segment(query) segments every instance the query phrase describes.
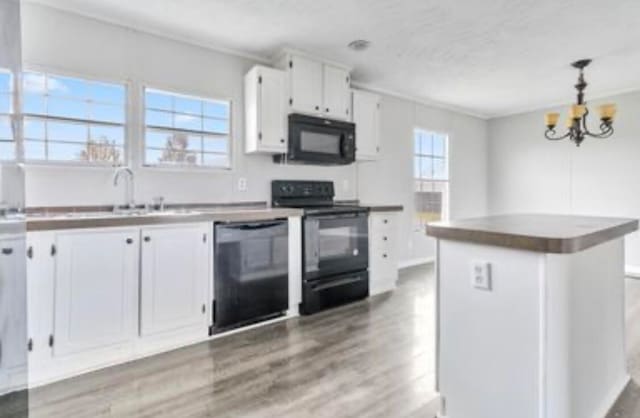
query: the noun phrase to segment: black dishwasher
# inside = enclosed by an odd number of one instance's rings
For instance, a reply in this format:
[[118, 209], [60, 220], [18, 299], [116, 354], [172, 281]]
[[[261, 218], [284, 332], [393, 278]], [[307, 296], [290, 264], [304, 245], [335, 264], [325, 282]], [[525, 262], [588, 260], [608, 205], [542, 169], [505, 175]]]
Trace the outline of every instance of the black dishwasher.
[[288, 308], [288, 220], [275, 220], [264, 222], [220, 223], [215, 224], [214, 304], [213, 315], [214, 333], [283, 315]]

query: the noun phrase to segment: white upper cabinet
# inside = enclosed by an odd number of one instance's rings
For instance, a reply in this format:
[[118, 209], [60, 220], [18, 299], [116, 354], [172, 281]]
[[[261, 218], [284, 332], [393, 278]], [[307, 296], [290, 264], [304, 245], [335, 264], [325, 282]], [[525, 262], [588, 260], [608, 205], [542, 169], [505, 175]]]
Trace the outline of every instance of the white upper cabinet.
[[286, 71], [288, 92], [288, 113], [300, 113], [336, 119], [346, 120], [350, 119], [350, 77], [348, 69], [337, 64], [330, 63], [296, 52], [285, 51], [276, 63], [277, 67]]
[[352, 103], [353, 121], [356, 125], [356, 160], [374, 160], [378, 158], [380, 153], [380, 96], [372, 93], [356, 90], [352, 90]]
[[247, 153], [260, 152], [282, 153], [286, 152], [287, 106], [287, 90], [285, 82], [285, 72], [280, 70], [261, 66], [255, 66], [245, 75], [245, 149]]
[[141, 302], [140, 313], [141, 335], [145, 336], [191, 328], [201, 328], [203, 336], [207, 334], [208, 314], [207, 304], [209, 284], [209, 257], [210, 223], [172, 226], [152, 227], [142, 229], [141, 272]]
[[324, 65], [323, 89], [323, 110], [324, 114], [333, 119], [349, 119], [350, 97], [350, 79], [348, 71], [344, 69], [329, 65]]
[[321, 62], [304, 57], [292, 55], [289, 61], [290, 97], [290, 104], [291, 108], [294, 112], [318, 114], [322, 112], [323, 100], [323, 66]]
[[78, 354], [89, 350], [131, 341], [136, 337], [138, 285], [138, 265], [139, 249], [137, 229], [119, 229], [110, 229], [72, 232], [62, 232], [56, 236], [56, 246], [51, 249], [56, 258], [55, 275], [54, 356]]

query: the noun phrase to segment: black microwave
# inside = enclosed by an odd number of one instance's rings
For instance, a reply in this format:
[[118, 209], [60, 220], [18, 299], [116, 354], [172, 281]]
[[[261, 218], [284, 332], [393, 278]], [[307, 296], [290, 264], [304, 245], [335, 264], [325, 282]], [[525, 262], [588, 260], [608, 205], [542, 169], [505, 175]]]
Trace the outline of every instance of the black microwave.
[[288, 142], [287, 155], [274, 155], [274, 161], [278, 162], [287, 161], [311, 164], [334, 165], [343, 165], [353, 163], [355, 159], [355, 123], [297, 114], [290, 114], [288, 118]]

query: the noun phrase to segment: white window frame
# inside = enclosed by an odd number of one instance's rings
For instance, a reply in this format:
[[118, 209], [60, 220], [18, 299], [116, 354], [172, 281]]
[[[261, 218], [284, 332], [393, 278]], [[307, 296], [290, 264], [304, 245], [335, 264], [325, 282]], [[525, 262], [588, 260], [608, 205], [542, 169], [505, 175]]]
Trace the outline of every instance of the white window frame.
[[[112, 170], [117, 167], [130, 166], [132, 160], [131, 145], [132, 105], [131, 94], [133, 90], [131, 80], [121, 79], [100, 75], [75, 72], [54, 67], [25, 64], [22, 72], [21, 83], [23, 83], [24, 73], [37, 73], [54, 76], [73, 78], [91, 82], [123, 85], [124, 89], [124, 123], [122, 124], [124, 133], [122, 163], [116, 164], [107, 162], [71, 160], [67, 161], [53, 160], [27, 160], [24, 150], [24, 128], [20, 140], [18, 161], [28, 167], [65, 167]], [[24, 126], [25, 117], [30, 117], [63, 121], [68, 118], [52, 117], [28, 114], [22, 112], [24, 90], [21, 84], [18, 89], [20, 96], [20, 117]], [[78, 122], [85, 123], [105, 124], [103, 122], [86, 120], [78, 120]], [[107, 125], [116, 126], [121, 125], [106, 123]]]
[[[414, 127], [412, 134], [412, 154], [413, 186], [414, 194], [420, 192], [416, 190], [416, 184], [419, 183], [421, 188], [424, 183], [442, 184], [447, 189], [443, 196], [441, 220], [449, 220], [450, 216], [450, 188], [451, 184], [450, 173], [450, 145], [451, 135], [448, 133], [421, 127]], [[416, 137], [419, 132], [435, 135], [442, 136], [445, 138], [444, 143], [444, 158], [431, 154], [419, 154], [416, 152], [415, 143]], [[415, 158], [430, 158], [432, 162], [435, 158], [440, 159], [440, 158], [444, 159], [445, 167], [446, 179], [439, 179], [424, 177], [415, 177]]]
[[[148, 84], [142, 83], [138, 91], [139, 95], [138, 116], [139, 125], [138, 132], [141, 139], [136, 147], [138, 160], [137, 166], [144, 170], [159, 171], [182, 172], [203, 172], [232, 173], [234, 169], [234, 159], [235, 155], [234, 148], [234, 112], [235, 108], [233, 99], [226, 97], [214, 97], [209, 93], [197, 92], [154, 84]], [[229, 165], [225, 167], [219, 166], [179, 164], [146, 164], [146, 132], [147, 128], [146, 117], [147, 106], [146, 105], [146, 94], [147, 90], [153, 90], [169, 94], [198, 100], [224, 102], [228, 103], [229, 107], [229, 132], [225, 135], [205, 132], [193, 131], [192, 133], [196, 135], [205, 135], [225, 137], [228, 138], [227, 145], [227, 153]], [[190, 133], [189, 130], [177, 129], [158, 127], [163, 130]]]

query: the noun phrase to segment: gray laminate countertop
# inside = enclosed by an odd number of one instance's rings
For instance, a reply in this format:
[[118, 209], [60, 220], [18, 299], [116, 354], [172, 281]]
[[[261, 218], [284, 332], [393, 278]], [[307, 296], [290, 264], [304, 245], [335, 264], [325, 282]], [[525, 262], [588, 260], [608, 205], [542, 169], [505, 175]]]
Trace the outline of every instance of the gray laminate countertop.
[[110, 212], [81, 212], [46, 214], [39, 215], [33, 214], [27, 216], [26, 225], [27, 231], [38, 231], [67, 229], [138, 226], [187, 223], [198, 222], [243, 222], [269, 220], [294, 216], [302, 216], [303, 210], [283, 208], [207, 208], [205, 209], [185, 209], [133, 214], [114, 214]]
[[638, 229], [638, 219], [582, 216], [533, 214], [513, 214], [431, 223], [427, 224], [427, 234], [440, 239], [460, 241], [547, 253], [574, 253], [623, 236]]

